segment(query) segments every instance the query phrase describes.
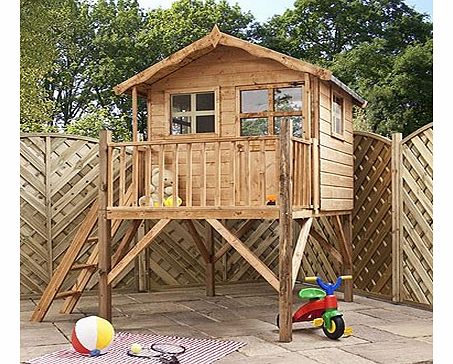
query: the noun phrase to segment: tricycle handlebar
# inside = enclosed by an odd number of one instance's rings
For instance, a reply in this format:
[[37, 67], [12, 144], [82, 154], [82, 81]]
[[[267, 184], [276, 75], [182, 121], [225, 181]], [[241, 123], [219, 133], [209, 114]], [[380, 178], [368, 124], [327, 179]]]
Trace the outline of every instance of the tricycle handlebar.
[[352, 275], [346, 275], [338, 277], [335, 283], [331, 283], [325, 282], [319, 277], [312, 277], [314, 276], [305, 277], [304, 281], [309, 282], [316, 282], [328, 295], [332, 295], [335, 291], [341, 284], [342, 281], [352, 279]]

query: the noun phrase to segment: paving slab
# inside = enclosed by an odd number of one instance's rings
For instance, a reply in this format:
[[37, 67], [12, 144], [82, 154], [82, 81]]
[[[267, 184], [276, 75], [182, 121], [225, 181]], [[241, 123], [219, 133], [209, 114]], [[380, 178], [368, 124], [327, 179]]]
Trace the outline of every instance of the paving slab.
[[281, 354], [275, 355], [269, 355], [248, 357], [240, 358], [239, 362], [237, 358], [235, 358], [228, 356], [225, 358], [216, 362], [216, 364], [274, 364], [319, 364], [319, 362], [298, 353], [290, 352], [288, 353]]
[[128, 331], [131, 329], [146, 329], [158, 326], [174, 325], [174, 321], [162, 314], [133, 314], [128, 316], [113, 318], [112, 323], [117, 331]]
[[301, 353], [305, 356], [311, 358], [322, 364], [336, 364], [340, 363], [355, 364], [375, 364], [375, 362], [354, 354], [345, 351], [340, 348], [321, 348], [323, 349], [310, 350], [306, 350]]
[[265, 355], [276, 355], [284, 353], [288, 353], [289, 351], [277, 345], [262, 339], [255, 336], [237, 336], [234, 340], [236, 341], [245, 342], [247, 345], [239, 349], [238, 352], [248, 357], [254, 356]]
[[410, 321], [391, 323], [375, 326], [377, 328], [395, 334], [411, 338], [431, 336], [433, 335], [433, 326], [431, 322], [424, 320], [420, 321], [412, 320]]
[[380, 342], [363, 344], [343, 347], [342, 350], [352, 353], [381, 364], [412, 364], [432, 360], [433, 356], [432, 345], [420, 341], [412, 340], [407, 340], [403, 341], [397, 341], [387, 342], [384, 344]]
[[239, 320], [225, 321], [220, 324], [218, 323], [206, 323], [198, 325], [194, 325], [193, 327], [210, 335], [213, 337], [226, 337], [250, 335], [256, 334], [258, 332], [263, 332], [273, 330], [275, 329], [275, 326], [260, 320], [254, 319], [241, 319]]

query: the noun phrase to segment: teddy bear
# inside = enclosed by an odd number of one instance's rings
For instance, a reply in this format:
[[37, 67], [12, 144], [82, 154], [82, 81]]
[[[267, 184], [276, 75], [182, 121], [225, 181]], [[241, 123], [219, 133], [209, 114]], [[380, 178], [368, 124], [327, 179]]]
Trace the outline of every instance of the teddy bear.
[[[152, 168], [151, 179], [149, 189], [150, 193], [149, 196], [144, 196], [140, 197], [139, 201], [139, 206], [160, 206], [159, 195], [159, 178], [160, 172], [158, 167]], [[170, 170], [164, 169], [163, 174], [163, 184], [164, 188], [163, 193], [163, 197], [164, 201], [173, 194], [173, 174]]]

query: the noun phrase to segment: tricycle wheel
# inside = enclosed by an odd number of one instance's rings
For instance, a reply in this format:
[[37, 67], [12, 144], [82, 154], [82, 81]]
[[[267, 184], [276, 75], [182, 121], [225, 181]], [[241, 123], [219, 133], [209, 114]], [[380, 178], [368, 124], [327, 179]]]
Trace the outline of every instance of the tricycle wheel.
[[345, 325], [342, 316], [336, 316], [331, 318], [331, 325], [330, 329], [326, 329], [325, 323], [322, 328], [325, 335], [329, 338], [335, 340], [339, 339], [344, 333]]
[[276, 325], [279, 329], [280, 328], [279, 323], [279, 314], [277, 314], [276, 319]]

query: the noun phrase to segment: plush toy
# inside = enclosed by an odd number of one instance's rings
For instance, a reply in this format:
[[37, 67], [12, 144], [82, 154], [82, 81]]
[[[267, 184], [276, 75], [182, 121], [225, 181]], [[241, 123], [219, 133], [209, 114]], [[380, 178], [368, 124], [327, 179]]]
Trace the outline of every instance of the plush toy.
[[[150, 195], [140, 197], [139, 202], [139, 206], [160, 206], [159, 195], [159, 181], [160, 172], [158, 167], [153, 168], [151, 175], [151, 182], [149, 187]], [[163, 174], [163, 186], [164, 188], [163, 193], [163, 197], [164, 203], [173, 193], [173, 174], [170, 170], [164, 169]]]

